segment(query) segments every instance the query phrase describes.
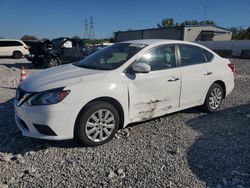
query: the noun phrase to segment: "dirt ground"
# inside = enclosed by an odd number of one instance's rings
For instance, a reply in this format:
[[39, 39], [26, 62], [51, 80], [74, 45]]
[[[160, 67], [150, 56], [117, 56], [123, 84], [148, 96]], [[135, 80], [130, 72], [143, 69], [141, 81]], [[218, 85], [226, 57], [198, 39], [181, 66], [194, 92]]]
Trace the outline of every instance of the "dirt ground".
[[24, 59], [17, 60], [2, 58], [0, 62], [0, 188], [5, 187], [181, 187], [189, 187], [194, 188], [205, 187], [228, 188], [232, 187], [239, 188], [250, 187], [250, 60], [230, 59], [237, 66], [237, 74], [235, 78], [235, 89], [224, 101], [219, 112], [211, 114], [202, 113], [198, 108], [193, 108], [149, 121], [132, 125], [118, 133], [115, 139], [104, 145], [92, 148], [82, 147], [73, 140], [63, 141], [45, 141], [23, 137], [17, 127], [14, 120], [13, 101], [20, 74], [20, 67], [25, 65], [27, 74], [38, 71], [40, 69], [33, 69], [30, 63]]

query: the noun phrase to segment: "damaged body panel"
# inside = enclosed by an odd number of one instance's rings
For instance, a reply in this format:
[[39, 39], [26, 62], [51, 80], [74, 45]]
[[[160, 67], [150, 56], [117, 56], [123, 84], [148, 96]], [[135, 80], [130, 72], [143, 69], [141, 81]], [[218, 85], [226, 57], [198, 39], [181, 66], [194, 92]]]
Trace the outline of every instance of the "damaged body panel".
[[181, 85], [180, 79], [174, 82], [168, 81], [173, 77], [180, 77], [180, 71], [178, 67], [173, 69], [163, 70], [159, 71], [151, 72], [147, 74], [137, 74], [135, 78], [128, 81], [128, 86], [130, 97], [130, 117], [133, 122], [150, 119], [168, 113], [169, 109], [174, 109], [179, 107], [179, 96]]

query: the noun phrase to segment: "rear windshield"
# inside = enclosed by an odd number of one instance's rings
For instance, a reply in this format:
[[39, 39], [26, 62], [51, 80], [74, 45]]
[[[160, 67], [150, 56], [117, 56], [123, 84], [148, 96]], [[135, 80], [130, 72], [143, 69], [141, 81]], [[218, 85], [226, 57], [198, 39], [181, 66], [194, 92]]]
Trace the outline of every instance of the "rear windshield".
[[105, 70], [113, 70], [119, 67], [123, 64], [133, 56], [145, 47], [146, 45], [141, 44], [125, 43], [118, 43], [113, 45], [112, 45], [102, 49], [98, 51], [87, 57], [78, 63], [74, 64], [77, 66], [84, 68], [92, 69]]

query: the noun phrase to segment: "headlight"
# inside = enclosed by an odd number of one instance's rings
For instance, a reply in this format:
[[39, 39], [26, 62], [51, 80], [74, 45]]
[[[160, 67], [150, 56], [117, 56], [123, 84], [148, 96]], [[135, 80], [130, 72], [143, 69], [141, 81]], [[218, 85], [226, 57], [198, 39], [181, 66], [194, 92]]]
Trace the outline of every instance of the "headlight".
[[65, 90], [67, 91], [62, 90], [62, 88], [59, 89], [51, 90], [36, 94], [28, 100], [28, 105], [34, 106], [39, 105], [49, 105], [58, 103], [62, 101], [70, 92], [70, 90]]

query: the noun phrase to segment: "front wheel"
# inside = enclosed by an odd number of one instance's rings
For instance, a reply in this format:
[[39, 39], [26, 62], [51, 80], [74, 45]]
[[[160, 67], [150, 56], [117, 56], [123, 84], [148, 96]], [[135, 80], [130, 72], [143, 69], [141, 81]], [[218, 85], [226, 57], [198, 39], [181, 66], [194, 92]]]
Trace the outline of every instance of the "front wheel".
[[215, 83], [209, 88], [203, 107], [203, 109], [208, 112], [213, 112], [217, 111], [220, 106], [221, 105], [224, 94], [224, 90], [223, 89], [219, 84]]
[[82, 144], [86, 146], [94, 146], [101, 145], [111, 140], [114, 136], [118, 129], [120, 120], [119, 118], [119, 114], [115, 107], [111, 104], [106, 102], [101, 102], [97, 101], [99, 102], [93, 102], [89, 104], [84, 108], [86, 109], [82, 111], [78, 119], [75, 129], [75, 138]]

